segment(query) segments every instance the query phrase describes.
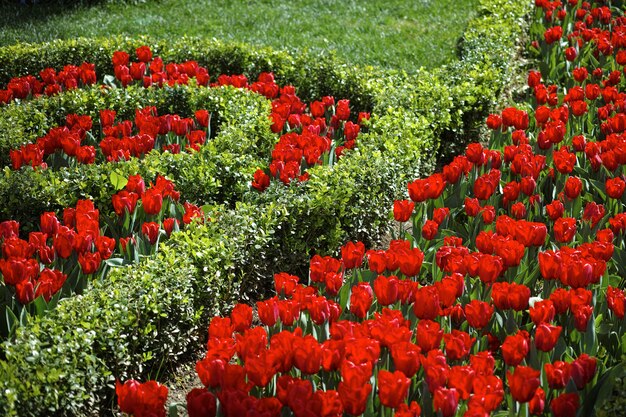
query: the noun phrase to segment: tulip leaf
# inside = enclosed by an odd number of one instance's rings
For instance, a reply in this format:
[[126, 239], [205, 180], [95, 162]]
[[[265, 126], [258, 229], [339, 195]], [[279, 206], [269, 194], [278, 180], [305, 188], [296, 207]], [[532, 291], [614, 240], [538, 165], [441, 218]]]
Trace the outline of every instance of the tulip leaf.
[[589, 317], [585, 334], [585, 352], [593, 356], [596, 354], [597, 348], [596, 325], [595, 324], [595, 313], [592, 313], [591, 317]]
[[622, 362], [603, 373], [593, 388], [585, 397], [582, 408], [578, 411], [577, 416], [579, 417], [583, 417], [596, 415], [595, 411], [612, 395], [614, 386], [616, 379], [626, 377], [626, 363]]
[[340, 290], [339, 293], [339, 299], [340, 307], [342, 312], [346, 310], [348, 301], [351, 292], [351, 288], [350, 285], [344, 284]]
[[112, 267], [122, 266], [124, 263], [124, 259], [122, 258], [111, 258], [104, 261], [105, 264]]
[[179, 404], [177, 403], [171, 403], [168, 409], [168, 417], [178, 417], [178, 408]]

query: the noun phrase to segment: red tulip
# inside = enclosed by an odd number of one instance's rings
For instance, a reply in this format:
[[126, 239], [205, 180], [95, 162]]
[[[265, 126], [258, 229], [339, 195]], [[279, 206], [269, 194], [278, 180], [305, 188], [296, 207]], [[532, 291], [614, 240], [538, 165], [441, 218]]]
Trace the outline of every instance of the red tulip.
[[100, 266], [101, 262], [101, 256], [99, 252], [85, 252], [79, 254], [78, 259], [83, 274], [88, 275], [92, 274], [97, 271]]
[[562, 202], [558, 200], [555, 200], [551, 202], [552, 203], [546, 205], [546, 211], [549, 218], [553, 221], [554, 221], [562, 216], [564, 212], [564, 206]]
[[446, 361], [446, 357], [441, 350], [437, 349], [428, 352], [422, 359], [422, 365], [424, 369], [424, 376], [430, 392], [433, 393], [440, 387], [444, 387], [448, 379], [450, 368]]
[[462, 400], [468, 400], [473, 390], [473, 384], [475, 376], [475, 372], [471, 366], [452, 366], [449, 373], [448, 380], [448, 384], [449, 388], [455, 388], [459, 393]]
[[[35, 294], [35, 298], [42, 295], [46, 301], [49, 301], [53, 295], [60, 291], [67, 278], [67, 276], [60, 271], [46, 268], [40, 273], [37, 283], [37, 286]], [[25, 284], [23, 282], [19, 284]]]
[[586, 332], [589, 320], [593, 313], [593, 307], [586, 305], [577, 305], [572, 307], [572, 311], [574, 318], [574, 324], [576, 329], [580, 332]]
[[608, 306], [611, 311], [617, 318], [621, 320], [624, 318], [626, 309], [626, 295], [624, 291], [618, 288], [617, 288], [608, 285], [606, 297]]
[[361, 266], [365, 252], [365, 245], [361, 242], [349, 242], [341, 248], [342, 260], [346, 269], [356, 268]]
[[350, 116], [350, 107], [349, 100], [344, 99], [338, 101], [336, 106], [335, 113], [337, 117], [341, 120], [347, 120]]
[[487, 326], [492, 316], [494, 309], [491, 305], [482, 301], [477, 300], [473, 300], [466, 304], [464, 309], [467, 320], [470, 326], [476, 329], [481, 329]]
[[496, 130], [500, 129], [502, 123], [502, 119], [500, 115], [494, 114], [490, 114], [487, 118], [486, 123], [488, 128], [492, 130]]
[[257, 169], [257, 171], [255, 171], [253, 180], [251, 184], [251, 186], [259, 191], [263, 191], [269, 187], [270, 183], [270, 177], [261, 169]]
[[151, 245], [155, 244], [158, 238], [160, 230], [159, 224], [155, 222], [144, 222], [142, 225], [142, 233], [148, 240]]
[[363, 414], [367, 405], [368, 398], [372, 390], [372, 386], [369, 382], [370, 372], [349, 362], [344, 362], [344, 366], [342, 366], [342, 380], [338, 385], [338, 392], [345, 412], [357, 416]]
[[424, 253], [418, 248], [411, 248], [413, 249], [397, 250], [396, 253], [399, 265], [400, 272], [407, 277], [412, 277], [417, 276], [422, 265], [424, 258]]
[[571, 199], [576, 199], [580, 194], [582, 190], [582, 185], [583, 187], [582, 181], [577, 177], [569, 176], [566, 181], [564, 191], [566, 196]]
[[259, 318], [264, 325], [271, 327], [275, 325], [279, 317], [279, 312], [277, 302], [277, 297], [274, 297], [267, 300], [256, 302]]
[[397, 342], [391, 346], [391, 353], [395, 368], [399, 370], [409, 378], [414, 376], [420, 368], [420, 357], [421, 349], [417, 345], [407, 341]]
[[216, 399], [214, 395], [205, 389], [201, 388], [193, 388], [186, 396], [187, 410], [189, 417], [215, 417], [216, 413]]
[[232, 325], [234, 331], [241, 333], [247, 329], [249, 329], [252, 323], [252, 307], [242, 303], [238, 303], [233, 309], [230, 316]]
[[308, 335], [303, 338], [296, 338], [293, 345], [294, 353], [294, 365], [304, 374], [316, 374], [320, 369], [322, 362], [322, 348], [315, 338], [311, 335]]
[[405, 376], [403, 372], [399, 371], [391, 372], [384, 370], [380, 370], [378, 373], [378, 385], [380, 401], [382, 405], [395, 409], [406, 399], [411, 382], [411, 380]]
[[152, 60], [152, 53], [149, 47], [144, 45], [144, 46], [139, 47], [136, 49], [136, 53], [139, 61], [146, 63]]
[[539, 325], [541, 323], [549, 323], [554, 319], [555, 315], [555, 310], [553, 302], [550, 300], [541, 300], [534, 303], [533, 307], [529, 307], [529, 315], [531, 319], [535, 325]]
[[492, 255], [484, 255], [479, 258], [478, 267], [478, 275], [480, 279], [483, 283], [487, 284], [495, 282], [504, 270], [504, 264], [503, 260], [500, 256]]
[[454, 329], [449, 333], [445, 333], [443, 336], [447, 357], [451, 360], [458, 360], [468, 355], [472, 345], [473, 345], [476, 339], [471, 337], [468, 333]]
[[439, 224], [433, 220], [427, 220], [422, 228], [422, 237], [427, 240], [431, 240], [435, 238], [438, 232]]
[[474, 217], [477, 216], [480, 211], [480, 204], [478, 200], [479, 199], [473, 198], [465, 197], [464, 206], [465, 213], [470, 217]]
[[[361, 282], [352, 287], [350, 298], [350, 305], [349, 310], [359, 318], [365, 318], [373, 302], [373, 291], [368, 282]], [[377, 295], [379, 302], [381, 298]]]
[[40, 230], [45, 233], [49, 236], [54, 236], [57, 232], [59, 228], [60, 224], [54, 212], [44, 212], [40, 217]]
[[470, 355], [470, 366], [476, 371], [477, 375], [492, 375], [494, 371], [495, 363], [495, 359], [489, 351], [481, 351], [474, 355]]
[[542, 415], [544, 410], [546, 397], [543, 388], [537, 388], [533, 397], [529, 403], [529, 412], [533, 415], [538, 415], [536, 416]]
[[505, 283], [494, 283], [492, 290], [492, 299], [496, 307], [500, 309], [512, 309], [516, 311], [522, 311], [527, 309], [530, 296], [530, 289], [523, 284], [509, 283], [503, 282]]
[[453, 388], [448, 389], [441, 387], [434, 391], [433, 404], [433, 408], [436, 412], [440, 412], [443, 417], [451, 417], [455, 415], [458, 405], [460, 396], [457, 390]]
[[116, 393], [118, 397], [118, 404], [121, 411], [130, 414], [137, 416], [149, 416], [165, 417], [166, 413], [165, 408], [168, 392], [168, 388], [154, 381], [149, 381], [144, 383], [140, 383], [134, 380], [128, 380], [123, 385], [118, 381], [116, 381]]
[[438, 322], [425, 319], [418, 322], [416, 332], [416, 342], [423, 352], [427, 352], [439, 348], [443, 337], [443, 333]]
[[438, 317], [440, 313], [439, 296], [437, 289], [433, 286], [425, 286], [418, 289], [415, 294], [415, 301], [413, 306], [413, 310], [416, 317], [420, 319], [424, 319], [433, 320]]
[[408, 221], [413, 213], [413, 209], [415, 208], [415, 203], [409, 200], [395, 200], [393, 203], [393, 218], [400, 222], [404, 222]]
[[551, 351], [555, 346], [557, 342], [562, 330], [561, 326], [554, 326], [546, 323], [542, 323], [536, 326], [535, 335], [535, 344], [538, 350], [545, 352]]
[[374, 280], [373, 288], [377, 298], [378, 304], [382, 306], [387, 306], [396, 303], [399, 295], [399, 291], [398, 278], [394, 276], [386, 277], [388, 276], [380, 275]]
[[291, 297], [295, 291], [299, 281], [299, 277], [284, 273], [280, 273], [274, 274], [274, 286], [277, 294], [281, 296], [287, 297]]
[[202, 209], [196, 205], [187, 202], [183, 203], [183, 207], [185, 211], [183, 215], [183, 224], [189, 224], [195, 219], [203, 219], [204, 213]]
[[489, 412], [496, 410], [500, 405], [504, 398], [504, 394], [503, 383], [501, 379], [494, 375], [476, 375], [473, 382], [473, 394], [470, 398], [469, 403], [470, 408], [475, 404], [480, 406]]
[[6, 259], [15, 258], [28, 258], [32, 257], [36, 249], [33, 247], [26, 241], [17, 237], [6, 238], [2, 246], [2, 253]]
[[550, 404], [550, 407], [554, 416], [555, 417], [566, 417], [575, 416], [579, 408], [580, 400], [578, 393], [564, 393], [553, 399]]
[[163, 196], [160, 190], [155, 187], [150, 189], [146, 190], [141, 200], [143, 207], [145, 213], [149, 215], [156, 215], [160, 213], [162, 207], [163, 201]]
[[275, 351], [262, 348], [257, 355], [248, 355], [245, 360], [244, 370], [249, 381], [258, 387], [266, 387], [278, 371], [278, 357], [279, 353]]
[[395, 412], [394, 417], [419, 417], [421, 414], [421, 408], [416, 401], [412, 401], [410, 405], [403, 403], [399, 405]]
[[382, 274], [386, 269], [387, 265], [386, 260], [385, 251], [380, 251], [370, 250], [365, 254], [367, 254], [368, 264], [370, 270], [378, 274]]
[[577, 359], [572, 362], [570, 368], [571, 376], [577, 388], [581, 390], [593, 379], [596, 372], [597, 366], [597, 359], [586, 354], [581, 354]]
[[576, 163], [576, 153], [570, 153], [566, 147], [563, 147], [559, 150], [553, 152], [553, 156], [554, 166], [559, 173], [564, 174], [570, 174], [573, 170]]
[[540, 379], [539, 381], [540, 372], [532, 368], [519, 365], [515, 367], [514, 372], [507, 371], [507, 381], [511, 395], [517, 401], [521, 403], [528, 402], [533, 398], [537, 389], [540, 385]]
[[548, 383], [549, 387], [553, 389], [561, 389], [565, 387], [569, 381], [571, 377], [571, 364], [563, 361], [555, 361], [553, 364], [545, 363], [544, 368]]
[[57, 234], [54, 238], [53, 242], [53, 246], [56, 252], [59, 257], [65, 259], [69, 257], [72, 253], [73, 249], [73, 244], [76, 237], [76, 232], [64, 226], [61, 226]]
[[529, 353], [529, 336], [527, 332], [521, 329], [517, 334], [513, 335], [507, 336], [501, 347], [504, 360], [507, 365], [512, 366], [518, 366]]
[[408, 190], [409, 196], [412, 201], [416, 203], [420, 203], [428, 199], [427, 188], [426, 190], [426, 185], [427, 179], [417, 179], [412, 182], [408, 183]]
[[607, 179], [605, 185], [606, 189], [606, 193], [610, 198], [619, 199], [621, 198], [626, 188], [626, 183], [621, 177], [615, 177], [617, 178]]

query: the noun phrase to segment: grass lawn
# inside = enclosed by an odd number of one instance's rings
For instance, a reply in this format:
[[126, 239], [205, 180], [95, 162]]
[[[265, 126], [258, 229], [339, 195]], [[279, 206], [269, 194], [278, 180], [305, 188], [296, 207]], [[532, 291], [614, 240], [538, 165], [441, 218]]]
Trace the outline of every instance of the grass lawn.
[[149, 0], [135, 5], [116, 2], [102, 2], [89, 6], [69, 6], [61, 0], [33, 5], [19, 5], [17, 0], [3, 2], [0, 18], [0, 46], [21, 42], [38, 42], [82, 36], [105, 36], [116, 34], [135, 36], [144, 34], [157, 37], [198, 36], [251, 43], [281, 49], [317, 52], [335, 51], [338, 57], [346, 62], [402, 69], [409, 71], [419, 66], [436, 67], [454, 58], [456, 43], [476, 8], [478, 0], [378, 0], [358, 1], [314, 0], [222, 0]]

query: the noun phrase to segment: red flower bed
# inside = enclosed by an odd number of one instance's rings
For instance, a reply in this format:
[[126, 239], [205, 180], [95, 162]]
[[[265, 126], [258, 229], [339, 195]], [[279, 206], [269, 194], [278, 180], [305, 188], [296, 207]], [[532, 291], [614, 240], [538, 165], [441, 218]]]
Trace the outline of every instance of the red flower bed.
[[[9, 316], [6, 328], [0, 325], [0, 334], [7, 336], [26, 313], [39, 314], [54, 306], [60, 297], [82, 291], [92, 276], [103, 277], [107, 267], [138, 260], [140, 255], [153, 254], [161, 237], [178, 229], [180, 221], [187, 225], [195, 217], [203, 217], [202, 210], [190, 203], [178, 204], [179, 195], [171, 182], [162, 177], [146, 190], [144, 180], [138, 176], [116, 179], [124, 189], [112, 196], [112, 207], [118, 218], [102, 218], [89, 200], [80, 201], [76, 209], [70, 207], [64, 211], [63, 220], [58, 220], [55, 213], [43, 213], [41, 231], [30, 233], [28, 240], [20, 239], [19, 225], [11, 220], [0, 224], [0, 246], [3, 250], [0, 267], [4, 282], [0, 287], [3, 297], [0, 307]], [[210, 113], [206, 110], [197, 110], [192, 119], [176, 115], [158, 115], [155, 107], [136, 108], [134, 120], [116, 120], [116, 111], [101, 109], [99, 121], [94, 122], [89, 115], [67, 114], [65, 126], [54, 127], [35, 142], [10, 151], [12, 168], [17, 170], [27, 165], [37, 169], [54, 169], [64, 166], [120, 161], [143, 156], [155, 149], [173, 153], [197, 151], [210, 137]], [[336, 100], [329, 96], [308, 106], [299, 99], [293, 86], [278, 87], [272, 73], [261, 73], [257, 81], [250, 84], [244, 75], [220, 75], [210, 87], [230, 86], [249, 89], [272, 100], [271, 126], [273, 133], [283, 133], [273, 151], [268, 173], [286, 184], [295, 179], [303, 181], [308, 178], [307, 167], [319, 164], [331, 164], [341, 156], [345, 150], [354, 148], [363, 122], [370, 117], [367, 113], [359, 113], [358, 124], [348, 121], [351, 111], [348, 100]], [[116, 78], [124, 88], [137, 81], [147, 88], [188, 84], [191, 79], [201, 86], [209, 86], [209, 72], [194, 61], [164, 64], [159, 57], [153, 58], [149, 48], [145, 46], [137, 49], [138, 62], [131, 62], [128, 53], [117, 51], [113, 57]], [[95, 83], [95, 74], [90, 65], [84, 64], [79, 68], [68, 66], [58, 74], [48, 68], [41, 73], [48, 87], [29, 76], [11, 83], [11, 89], [20, 81], [25, 93], [9, 94], [22, 99], [45, 92], [59, 92], [60, 88], [51, 88], [53, 82], [64, 83], [65, 88], [79, 87], [79, 79], [86, 85]], [[251, 186], [261, 191], [269, 186], [270, 178], [264, 171], [258, 169]], [[83, 213], [78, 217], [87, 219], [77, 226], [71, 213]]]
[[7, 104], [14, 100], [22, 100], [43, 95], [51, 96], [67, 90], [95, 84], [97, 79], [94, 65], [89, 63], [84, 63], [79, 66], [67, 65], [59, 72], [52, 68], [47, 68], [41, 71], [38, 77], [32, 75], [28, 75], [23, 77], [15, 77], [11, 79], [4, 90], [0, 89], [0, 104]]
[[[348, 99], [336, 102], [334, 97], [328, 96], [307, 106], [296, 94], [294, 86], [278, 87], [272, 73], [261, 73], [256, 81], [250, 84], [244, 75], [221, 75], [211, 84], [208, 70], [194, 61], [165, 64], [160, 57], [153, 57], [150, 47], [142, 46], [136, 50], [137, 62], [130, 62], [130, 55], [122, 51], [115, 52], [112, 59], [116, 81], [124, 88], [137, 82], [147, 88], [190, 84], [190, 80], [195, 80], [196, 85], [213, 87], [230, 86], [248, 89], [272, 100], [271, 127], [273, 132], [282, 134], [273, 152], [269, 169], [256, 171], [251, 186], [262, 192], [269, 186], [270, 178], [276, 178], [287, 185], [294, 179], [306, 181], [308, 167], [320, 164], [332, 165], [346, 151], [354, 148], [364, 120], [369, 120], [369, 113], [359, 112], [357, 124], [349, 120], [351, 111]], [[197, 150], [210, 136], [210, 114], [205, 110], [197, 110], [194, 119], [171, 115], [158, 116], [155, 108], [147, 107], [136, 111], [135, 120], [115, 121], [116, 113], [111, 110], [101, 110], [99, 127], [94, 128], [91, 117], [83, 115], [68, 115], [65, 126], [55, 127], [33, 144], [27, 144], [11, 151], [12, 169], [18, 169], [25, 165], [42, 168], [94, 163], [98, 160], [115, 161], [140, 157], [154, 149], [178, 153], [182, 150]], [[73, 67], [66, 67], [67, 71], [60, 73], [58, 79], [66, 80], [69, 74], [95, 81], [95, 73], [83, 74], [90, 65], [84, 64], [81, 68], [84, 72], [70, 71]], [[27, 75], [22, 84], [27, 86], [34, 82], [36, 92], [43, 88]], [[52, 69], [42, 71], [43, 79], [54, 81]], [[76, 82], [67, 81], [67, 85], [78, 86]], [[19, 93], [20, 99], [29, 96]], [[9, 91], [7, 98], [15, 95]]]
[[540, 71], [530, 71], [528, 103], [489, 116], [486, 125], [494, 131], [489, 148], [474, 142], [439, 173], [408, 183], [409, 200], [397, 201], [393, 210], [395, 220], [411, 223], [411, 230], [403, 230], [386, 250], [368, 250], [360, 243], [349, 242], [341, 250], [341, 258], [315, 256], [311, 261], [308, 280], [284, 274], [275, 275], [276, 297], [256, 303], [260, 324], [253, 325], [252, 307], [239, 303], [229, 316], [211, 319], [206, 355], [195, 367], [204, 387], [188, 393], [187, 406], [190, 416], [280, 415], [284, 412], [300, 416], [381, 415], [420, 416], [552, 415], [558, 417], [589, 414], [609, 394], [615, 377], [624, 375], [624, 317], [626, 309], [624, 239], [626, 229], [624, 165], [626, 161], [624, 85], [626, 19], [602, 3], [537, 1], [537, 18], [544, 26], [530, 47], [541, 55]]
[[[196, 151], [206, 142], [210, 116], [206, 110], [197, 110], [194, 118], [182, 118], [177, 115], [158, 115], [155, 107], [136, 109], [135, 121], [126, 120], [115, 123], [116, 112], [112, 110], [100, 110], [99, 134], [90, 117], [71, 114], [66, 117], [66, 125], [53, 128], [44, 136], [37, 139], [36, 143], [24, 145], [10, 154], [13, 169], [18, 169], [25, 165], [42, 168], [57, 168], [64, 165], [73, 167], [76, 163], [87, 164], [95, 163], [96, 159], [110, 161], [128, 160], [132, 157], [141, 157], [154, 149], [176, 153], [186, 150]], [[103, 137], [99, 142], [94, 138], [98, 136]]]
[[13, 220], [0, 223], [0, 270], [4, 283], [0, 288], [2, 296], [0, 308], [7, 319], [7, 324], [0, 333], [4, 337], [15, 329], [23, 314], [43, 314], [46, 310], [54, 307], [60, 298], [82, 292], [90, 279], [102, 279], [107, 267], [138, 261], [139, 257], [154, 254], [160, 241], [185, 224], [189, 224], [194, 217], [204, 219], [204, 215], [200, 208], [189, 203], [178, 204], [180, 196], [172, 182], [160, 176], [147, 189], [144, 180], [138, 175], [128, 177], [123, 190], [112, 196], [112, 205], [117, 218], [102, 218], [91, 200], [79, 200], [76, 206], [65, 209], [60, 220], [54, 212], [45, 212], [40, 217], [40, 231], [28, 233], [28, 239], [20, 238], [19, 224]]

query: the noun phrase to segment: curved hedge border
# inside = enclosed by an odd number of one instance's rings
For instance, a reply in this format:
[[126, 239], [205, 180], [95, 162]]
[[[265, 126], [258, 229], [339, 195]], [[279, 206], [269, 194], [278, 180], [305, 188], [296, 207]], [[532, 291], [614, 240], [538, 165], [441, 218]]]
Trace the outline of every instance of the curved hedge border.
[[[302, 259], [292, 258], [295, 252], [306, 258], [308, 251], [333, 252], [346, 237], [374, 241], [384, 231], [389, 217], [387, 210], [394, 198], [404, 192], [402, 183], [428, 168], [439, 146], [438, 138], [448, 132], [462, 133], [496, 98], [501, 88], [510, 77], [516, 42], [524, 29], [520, 20], [530, 6], [526, 1], [482, 1], [480, 16], [470, 23], [461, 54], [462, 62], [429, 73], [422, 70], [411, 76], [392, 72], [378, 73], [372, 68], [352, 68], [340, 65], [331, 57], [316, 62], [307, 57], [294, 58], [281, 52], [187, 39], [169, 49], [154, 49], [165, 59], [195, 59], [217, 72], [244, 73], [252, 78], [261, 71], [274, 71], [280, 83], [294, 83], [303, 99], [329, 94], [349, 98], [356, 109], [373, 111], [370, 132], [361, 138], [359, 149], [342, 159], [333, 169], [315, 168], [307, 185], [284, 188], [273, 186], [263, 195], [248, 193], [233, 211], [218, 207], [211, 222], [172, 236], [161, 255], [131, 269], [116, 269], [107, 282], [95, 284], [86, 295], [65, 300], [50, 315], [18, 330], [16, 340], [3, 344], [6, 359], [0, 362], [0, 410], [6, 415], [85, 415], [110, 400], [113, 377], [123, 378], [157, 372], [160, 367], [177, 360], [184, 352], [204, 307], [206, 312], [222, 309], [239, 296], [263, 290], [273, 271], [288, 271], [302, 265]], [[32, 73], [42, 66], [54, 66], [85, 60], [95, 62], [101, 76], [112, 52], [123, 44], [129, 49], [147, 41], [107, 41], [82, 40], [49, 44], [45, 47], [28, 45], [0, 48], [0, 67], [4, 78], [18, 74], [16, 67]]]

